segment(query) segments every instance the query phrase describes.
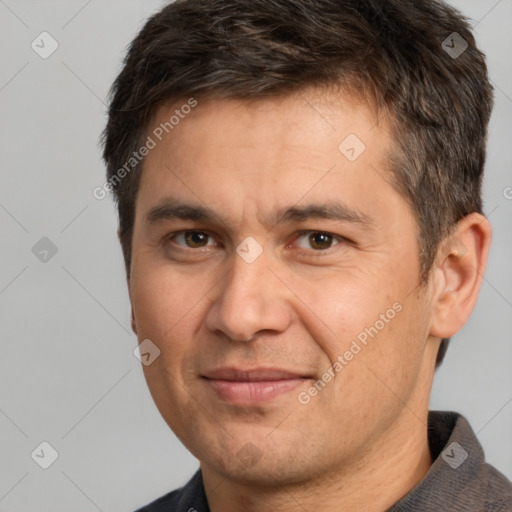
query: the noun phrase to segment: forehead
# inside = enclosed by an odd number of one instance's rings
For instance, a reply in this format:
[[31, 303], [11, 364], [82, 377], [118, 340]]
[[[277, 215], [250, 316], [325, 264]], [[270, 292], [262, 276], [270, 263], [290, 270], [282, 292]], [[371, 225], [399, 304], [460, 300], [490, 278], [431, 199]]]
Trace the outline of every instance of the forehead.
[[390, 146], [388, 126], [378, 121], [376, 110], [350, 95], [342, 96], [324, 91], [309, 90], [285, 96], [254, 100], [185, 98], [160, 107], [152, 119], [146, 134], [154, 141], [154, 146], [146, 157], [139, 192], [142, 201], [156, 203], [171, 192], [198, 202], [207, 202], [210, 207], [221, 206], [225, 210], [269, 210], [263, 213], [272, 215], [271, 209], [297, 202], [306, 197], [316, 203], [324, 199], [334, 201], [340, 195], [346, 195], [349, 202], [359, 201], [357, 190], [365, 186], [367, 199], [371, 199], [370, 189], [377, 189], [370, 212], [386, 199], [385, 194], [390, 192], [388, 183], [387, 153]]
[[[265, 140], [266, 144], [273, 141], [282, 145], [292, 147], [298, 144], [302, 146], [306, 143], [312, 148], [331, 143], [329, 135], [334, 138], [340, 137], [345, 133], [353, 133], [375, 145], [375, 141], [387, 142], [389, 128], [387, 122], [387, 113], [379, 111], [373, 101], [367, 101], [352, 93], [347, 93], [316, 87], [285, 95], [248, 99], [206, 97], [202, 98], [186, 97], [158, 106], [147, 128], [147, 133], [153, 136], [157, 141], [175, 145], [178, 149], [184, 142], [192, 144], [191, 134], [196, 144], [216, 138], [217, 146], [224, 141], [229, 144], [257, 144], [259, 140], [256, 135], [272, 135]], [[252, 129], [249, 131], [240, 129], [243, 127]]]

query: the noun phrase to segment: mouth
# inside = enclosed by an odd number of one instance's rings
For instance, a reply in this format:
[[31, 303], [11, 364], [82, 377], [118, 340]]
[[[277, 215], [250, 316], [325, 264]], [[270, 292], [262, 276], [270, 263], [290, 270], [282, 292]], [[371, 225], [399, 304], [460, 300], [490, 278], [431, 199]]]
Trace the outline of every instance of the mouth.
[[213, 370], [202, 376], [203, 381], [220, 399], [226, 402], [242, 406], [248, 406], [261, 404], [269, 402], [296, 389], [296, 388], [312, 377], [283, 369], [269, 368], [243, 369], [229, 367]]

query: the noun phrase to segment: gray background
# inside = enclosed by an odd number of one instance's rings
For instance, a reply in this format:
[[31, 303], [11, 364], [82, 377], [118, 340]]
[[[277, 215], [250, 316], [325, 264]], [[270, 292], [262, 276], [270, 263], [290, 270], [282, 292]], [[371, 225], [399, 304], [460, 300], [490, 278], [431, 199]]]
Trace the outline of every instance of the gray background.
[[[105, 182], [97, 140], [105, 122], [105, 97], [118, 70], [126, 47], [146, 18], [164, 3], [154, 0], [67, 1], [0, 0], [0, 36], [1, 174], [0, 205], [1, 236], [0, 309], [1, 342], [0, 373], [0, 512], [129, 511], [186, 482], [198, 463], [180, 444], [160, 417], [146, 387], [139, 361], [132, 355], [137, 342], [129, 327], [129, 309], [121, 253], [115, 234], [117, 217], [110, 199], [96, 200], [91, 191]], [[430, 408], [460, 411], [469, 419], [491, 463], [512, 479], [512, 313], [512, 246], [510, 232], [512, 185], [512, 71], [509, 57], [512, 49], [512, 1], [469, 0], [452, 2], [473, 20], [478, 41], [487, 55], [491, 77], [496, 89], [496, 107], [491, 121], [484, 207], [495, 232], [488, 270], [477, 307], [466, 327], [454, 339], [435, 381]], [[49, 469], [41, 469], [30, 456], [41, 441], [48, 441], [60, 455]], [[45, 60], [31, 48], [31, 43], [43, 31], [49, 32], [60, 47]], [[31, 250], [42, 237], [48, 237], [58, 250], [43, 263]]]

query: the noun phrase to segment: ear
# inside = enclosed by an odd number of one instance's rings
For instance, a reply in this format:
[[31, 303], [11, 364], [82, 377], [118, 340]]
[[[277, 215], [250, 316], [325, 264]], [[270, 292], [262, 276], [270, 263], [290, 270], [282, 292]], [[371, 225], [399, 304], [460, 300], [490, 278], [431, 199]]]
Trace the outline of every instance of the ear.
[[[137, 335], [137, 330], [135, 318], [134, 314], [133, 305], [131, 305], [131, 327], [133, 332]], [[121, 231], [119, 227], [117, 230], [117, 235], [120, 242], [121, 242]], [[127, 280], [127, 282], [129, 294], [130, 296], [130, 278], [128, 275]], [[131, 295], [130, 297], [130, 305], [131, 303]]]
[[[130, 291], [130, 276], [127, 276], [126, 280], [128, 285], [128, 294], [130, 298], [130, 321], [132, 329], [132, 330], [136, 335], [137, 333], [137, 324], [135, 321], [135, 315], [133, 311], [132, 299]], [[121, 228], [117, 228], [117, 237], [121, 243]]]
[[128, 288], [130, 304], [130, 308], [131, 312], [130, 311], [131, 319], [131, 328], [135, 335], [137, 335], [137, 326], [134, 313], [133, 303], [131, 297], [130, 283], [130, 279], [128, 276]]
[[442, 243], [437, 254], [433, 277], [432, 315], [431, 319], [430, 335], [441, 338], [449, 338], [459, 331], [465, 323], [473, 310], [477, 300], [484, 274], [491, 242], [492, 232], [490, 224], [486, 217], [477, 213], [472, 213], [459, 221], [452, 236]]
[[133, 306], [131, 308], [131, 326], [132, 330], [136, 336], [138, 334], [134, 315]]

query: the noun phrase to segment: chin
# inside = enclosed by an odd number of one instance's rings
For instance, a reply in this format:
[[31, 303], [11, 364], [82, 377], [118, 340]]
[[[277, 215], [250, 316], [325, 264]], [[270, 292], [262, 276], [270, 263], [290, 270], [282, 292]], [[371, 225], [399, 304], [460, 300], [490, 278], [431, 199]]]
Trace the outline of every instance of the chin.
[[279, 485], [296, 485], [301, 484], [310, 479], [313, 473], [324, 471], [315, 465], [315, 455], [307, 446], [303, 447], [306, 451], [298, 451], [296, 443], [284, 444], [282, 440], [278, 442], [280, 446], [273, 445], [267, 441], [258, 443], [258, 437], [254, 435], [251, 442], [251, 436], [244, 436], [244, 440], [232, 438], [214, 448], [210, 445], [198, 447], [193, 453], [201, 462], [201, 468], [205, 467], [224, 478], [244, 484], [263, 487]]

